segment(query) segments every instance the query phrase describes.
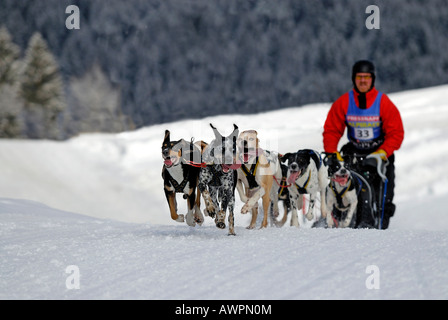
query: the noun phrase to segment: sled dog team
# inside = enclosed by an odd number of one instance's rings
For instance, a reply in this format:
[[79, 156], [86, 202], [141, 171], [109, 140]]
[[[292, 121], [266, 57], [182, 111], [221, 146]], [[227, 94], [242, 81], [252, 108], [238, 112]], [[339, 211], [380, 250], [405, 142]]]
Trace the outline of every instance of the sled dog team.
[[[213, 124], [209, 124], [214, 133], [214, 139], [209, 143], [202, 141], [171, 140], [170, 131], [166, 130], [162, 146], [164, 190], [172, 219], [179, 222], [185, 222], [190, 226], [203, 223], [204, 217], [200, 209], [202, 195], [205, 205], [204, 214], [213, 218], [218, 228], [226, 228], [226, 215], [228, 223], [228, 235], [235, 235], [234, 223], [235, 189], [244, 205], [241, 210], [242, 214], [252, 213], [248, 230], [256, 227], [259, 200], [261, 200], [263, 216], [261, 228], [268, 227], [268, 214], [272, 215], [273, 223], [277, 226], [283, 226], [287, 218], [287, 214], [291, 211], [291, 225], [297, 227], [304, 223], [303, 215], [297, 213], [302, 207], [305, 193], [309, 196], [305, 217], [311, 221], [314, 217], [314, 207], [319, 193], [321, 204], [321, 218], [325, 219], [327, 227], [348, 227], [353, 225], [352, 221], [356, 210], [358, 186], [350, 173], [338, 159], [330, 154], [324, 157], [316, 150], [304, 149], [282, 155], [272, 151], [264, 150], [260, 147], [256, 130], [247, 130], [239, 133], [239, 128], [234, 124], [233, 132], [228, 136], [223, 136]], [[176, 193], [181, 193], [187, 201], [187, 211], [185, 215], [177, 213]], [[283, 201], [284, 212], [282, 220], [278, 222], [279, 210], [279, 201]]]

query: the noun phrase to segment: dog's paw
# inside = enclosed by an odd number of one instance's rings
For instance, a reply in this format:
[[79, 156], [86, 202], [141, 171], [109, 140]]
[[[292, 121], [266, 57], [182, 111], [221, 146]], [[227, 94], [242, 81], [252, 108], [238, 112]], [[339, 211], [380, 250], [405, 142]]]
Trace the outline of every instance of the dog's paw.
[[249, 212], [252, 208], [249, 204], [246, 203], [242, 208], [241, 211], [242, 214], [245, 214]]
[[193, 213], [190, 213], [190, 212], [186, 214], [185, 219], [185, 220], [187, 224], [188, 225], [192, 227], [194, 227], [196, 224]]
[[197, 206], [195, 209], [194, 217], [194, 221], [201, 226], [202, 225], [204, 221], [204, 217], [201, 211]]
[[350, 221], [345, 220], [343, 221], [339, 224], [339, 228], [347, 228], [349, 226], [350, 222]]
[[203, 218], [199, 217], [194, 217], [194, 222], [198, 224], [200, 226], [203, 224], [204, 220]]
[[182, 223], [186, 220], [185, 219], [183, 214], [179, 214], [177, 219], [175, 221]]
[[211, 218], [215, 218], [215, 214], [216, 215], [215, 211], [211, 211], [209, 212], [206, 208], [204, 211], [205, 215], [211, 217]]
[[314, 216], [312, 212], [308, 212], [306, 215], [307, 220], [310, 221], [314, 218]]
[[216, 222], [216, 227], [218, 227], [220, 229], [225, 229], [226, 227], [225, 223], [221, 221], [217, 221], [219, 222]]

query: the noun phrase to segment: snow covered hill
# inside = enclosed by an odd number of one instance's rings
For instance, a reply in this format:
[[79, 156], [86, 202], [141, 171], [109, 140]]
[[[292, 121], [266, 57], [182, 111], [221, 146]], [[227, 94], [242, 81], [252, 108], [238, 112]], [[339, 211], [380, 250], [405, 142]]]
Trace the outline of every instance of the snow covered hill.
[[[257, 129], [263, 147], [284, 153], [302, 148], [322, 149], [322, 127], [330, 104], [318, 104], [253, 115], [230, 115], [158, 125], [120, 134], [86, 134], [65, 142], [0, 140], [0, 299], [376, 299], [448, 299], [448, 219], [447, 215], [448, 175], [445, 165], [448, 154], [448, 85], [436, 87], [392, 94], [391, 98], [401, 110], [406, 132], [404, 144], [396, 155], [396, 193], [397, 211], [388, 230], [337, 230], [282, 227], [259, 230], [245, 230], [250, 217], [239, 213], [242, 204], [238, 200], [235, 220], [237, 237], [227, 237], [227, 232], [216, 228], [209, 217], [202, 227], [193, 228], [170, 220], [160, 175], [162, 164], [160, 149], [165, 129], [170, 129], [173, 140], [182, 138], [209, 141], [214, 137], [209, 125], [210, 121], [223, 133], [230, 134], [234, 122], [242, 129]], [[186, 207], [180, 201], [179, 212]]]

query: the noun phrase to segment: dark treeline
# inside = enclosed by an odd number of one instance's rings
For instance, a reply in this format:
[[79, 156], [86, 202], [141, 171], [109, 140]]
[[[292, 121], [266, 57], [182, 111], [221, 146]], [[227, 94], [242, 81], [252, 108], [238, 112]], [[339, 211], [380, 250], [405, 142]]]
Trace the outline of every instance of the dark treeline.
[[[386, 92], [398, 91], [447, 83], [448, 67], [448, 2], [444, 0], [421, 1], [417, 0], [374, 1], [354, 0], [327, 1], [311, 0], [44, 0], [34, 1], [0, 0], [0, 22], [9, 32], [13, 41], [24, 53], [31, 37], [36, 31], [41, 34], [59, 64], [65, 92], [66, 108], [60, 122], [64, 138], [86, 131], [117, 131], [188, 118], [198, 118], [210, 115], [233, 113], [251, 113], [311, 103], [332, 101], [351, 87], [350, 68], [357, 59], [372, 59], [377, 67], [377, 87]], [[64, 26], [68, 15], [64, 11], [69, 4], [80, 8], [80, 30], [69, 30]], [[369, 16], [365, 7], [374, 4], [380, 9], [380, 29], [367, 30], [365, 23]]]

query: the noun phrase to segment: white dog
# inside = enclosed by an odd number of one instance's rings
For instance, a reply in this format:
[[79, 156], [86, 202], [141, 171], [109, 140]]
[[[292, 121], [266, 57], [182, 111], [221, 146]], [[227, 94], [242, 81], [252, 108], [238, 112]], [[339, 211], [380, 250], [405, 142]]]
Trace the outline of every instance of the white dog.
[[[289, 186], [288, 189], [290, 196], [290, 200], [292, 207], [291, 225], [299, 228], [298, 210], [302, 208], [303, 194], [309, 194], [309, 203], [306, 218], [311, 221], [314, 216], [313, 212], [318, 193], [321, 197], [321, 215], [325, 215], [325, 189], [328, 181], [326, 171], [322, 163], [319, 152], [309, 149], [298, 150], [296, 153], [288, 153], [283, 156], [281, 160], [283, 162], [288, 161], [288, 173], [287, 178]], [[304, 224], [302, 218], [299, 220], [301, 221], [300, 225]]]

